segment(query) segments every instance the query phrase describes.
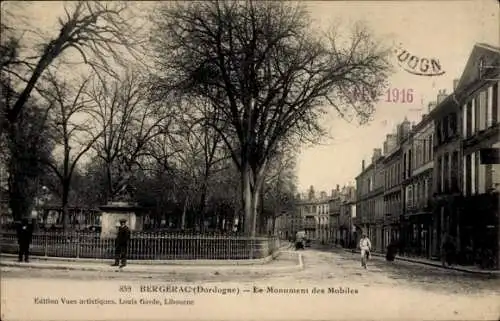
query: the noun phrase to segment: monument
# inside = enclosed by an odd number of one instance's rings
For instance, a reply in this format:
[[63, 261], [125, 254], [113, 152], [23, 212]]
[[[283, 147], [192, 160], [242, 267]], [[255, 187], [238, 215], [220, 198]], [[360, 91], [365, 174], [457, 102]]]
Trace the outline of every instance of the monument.
[[99, 207], [101, 211], [101, 238], [115, 238], [117, 234], [120, 219], [126, 219], [129, 227], [131, 231], [141, 231], [143, 228], [143, 217], [140, 215], [139, 208], [136, 203], [131, 203], [131, 187], [126, 183], [124, 183], [114, 199], [114, 200], [105, 205]]

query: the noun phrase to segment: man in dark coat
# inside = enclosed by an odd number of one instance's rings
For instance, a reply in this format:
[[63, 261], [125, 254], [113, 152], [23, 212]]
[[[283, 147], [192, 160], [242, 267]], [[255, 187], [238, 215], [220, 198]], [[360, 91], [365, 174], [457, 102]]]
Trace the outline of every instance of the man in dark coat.
[[27, 219], [23, 219], [19, 225], [17, 229], [17, 233], [19, 248], [19, 256], [18, 261], [21, 262], [23, 261], [23, 257], [25, 262], [29, 262], [29, 248], [32, 241], [33, 227], [28, 221]]
[[[130, 238], [130, 230], [126, 224], [127, 221], [125, 219], [121, 219], [116, 240], [115, 241], [115, 263], [111, 266], [115, 266], [126, 267], [126, 256], [129, 242]], [[121, 265], [119, 264], [121, 259]]]
[[390, 243], [387, 248], [386, 256], [386, 260], [390, 262], [394, 261], [395, 259], [396, 254], [397, 250], [397, 243], [395, 239], [392, 239]]

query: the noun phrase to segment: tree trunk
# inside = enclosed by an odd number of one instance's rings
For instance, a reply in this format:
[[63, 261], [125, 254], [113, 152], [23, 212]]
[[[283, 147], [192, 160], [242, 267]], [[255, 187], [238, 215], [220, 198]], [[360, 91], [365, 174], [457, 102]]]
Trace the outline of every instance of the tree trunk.
[[252, 231], [251, 236], [254, 237], [256, 236], [257, 216], [257, 212], [259, 201], [259, 196], [260, 194], [257, 188], [253, 193], [251, 202], [252, 218]]
[[244, 223], [244, 231], [245, 235], [250, 236], [255, 236], [255, 222], [254, 220], [255, 216], [255, 212], [253, 204], [252, 205], [253, 197], [251, 187], [251, 169], [247, 166], [243, 168], [241, 175], [242, 175], [242, 199]]
[[66, 232], [68, 231], [69, 221], [68, 223], [69, 213], [68, 209], [69, 191], [70, 185], [69, 181], [64, 181], [62, 185], [63, 185], [62, 198], [62, 215], [63, 231]]
[[204, 183], [202, 187], [202, 191], [200, 200], [199, 213], [199, 219], [201, 231], [203, 233], [205, 230], [205, 205], [207, 193], [207, 184]]
[[106, 168], [107, 184], [106, 203], [108, 203], [111, 201], [113, 201], [113, 193], [112, 178], [111, 169], [111, 165], [108, 161]]
[[186, 215], [187, 209], [188, 199], [186, 198], [184, 202], [183, 210], [182, 214], [181, 223], [181, 230], [184, 230], [185, 228], [186, 219]]

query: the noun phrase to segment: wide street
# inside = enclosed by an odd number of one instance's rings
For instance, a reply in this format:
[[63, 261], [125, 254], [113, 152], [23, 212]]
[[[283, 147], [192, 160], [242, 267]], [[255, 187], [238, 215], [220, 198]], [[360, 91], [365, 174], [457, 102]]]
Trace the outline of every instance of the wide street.
[[[44, 320], [61, 318], [66, 320], [93, 319], [176, 319], [263, 319], [284, 320], [309, 319], [379, 319], [418, 320], [425, 319], [454, 320], [476, 319], [498, 320], [500, 315], [500, 279], [398, 261], [391, 264], [379, 258], [371, 259], [367, 270], [361, 269], [357, 255], [338, 250], [328, 251], [308, 249], [302, 252], [305, 268], [301, 271], [254, 273], [233, 275], [226, 273], [209, 272], [185, 273], [180, 269], [178, 273], [151, 276], [145, 273], [64, 271], [60, 270], [42, 270], [6, 267], [2, 268], [2, 311], [5, 320], [26, 319]], [[237, 289], [238, 294], [202, 293], [140, 293], [140, 285], [153, 285], [200, 286], [212, 289], [230, 288]], [[59, 299], [58, 304], [34, 304], [35, 297], [57, 299], [62, 297], [76, 299], [97, 298], [119, 302], [120, 298], [136, 298], [135, 304], [84, 304], [66, 305]], [[166, 304], [165, 298], [180, 300], [192, 300], [192, 304]], [[308, 293], [278, 293], [280, 289], [306, 289]], [[142, 305], [139, 298], [159, 299], [156, 305]], [[132, 292], [119, 292], [120, 285], [129, 285]], [[342, 289], [343, 293], [328, 293], [329, 288]], [[268, 287], [273, 287], [273, 293], [269, 293]]]

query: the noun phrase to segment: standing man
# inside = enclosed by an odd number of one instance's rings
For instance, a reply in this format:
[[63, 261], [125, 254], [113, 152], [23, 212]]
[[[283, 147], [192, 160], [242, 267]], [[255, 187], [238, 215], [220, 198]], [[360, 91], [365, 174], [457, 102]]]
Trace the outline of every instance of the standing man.
[[[130, 230], [126, 224], [126, 219], [120, 219], [120, 225], [118, 229], [118, 233], [115, 242], [115, 263], [111, 266], [118, 266], [121, 268], [126, 266], [126, 258], [129, 240], [130, 240]], [[119, 264], [121, 259], [121, 265]]]
[[367, 236], [365, 232], [363, 232], [362, 236], [359, 243], [359, 247], [361, 251], [361, 260], [362, 268], [363, 266], [366, 270], [366, 264], [368, 257], [369, 259], [371, 247], [371, 243]]
[[19, 248], [19, 256], [18, 261], [21, 262], [23, 261], [23, 257], [25, 262], [29, 262], [29, 249], [32, 239], [33, 230], [33, 226], [29, 223], [27, 219], [23, 219], [18, 227], [17, 233]]

